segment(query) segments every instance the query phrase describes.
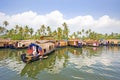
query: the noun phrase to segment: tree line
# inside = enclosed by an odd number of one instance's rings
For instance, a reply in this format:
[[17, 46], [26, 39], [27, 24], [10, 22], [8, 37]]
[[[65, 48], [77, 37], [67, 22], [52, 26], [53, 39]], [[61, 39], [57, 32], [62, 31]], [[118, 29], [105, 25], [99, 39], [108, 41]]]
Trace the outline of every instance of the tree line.
[[29, 27], [28, 25], [25, 26], [15, 25], [15, 27], [9, 30], [5, 28], [9, 27], [7, 26], [10, 24], [6, 21], [4, 21], [3, 24], [3, 26], [0, 26], [0, 38], [8, 39], [9, 38], [13, 40], [20, 40], [35, 39], [40, 39], [41, 36], [53, 36], [55, 40], [61, 40], [65, 39], [66, 40], [74, 38], [81, 39], [98, 39], [96, 40], [103, 39], [114, 39], [112, 38], [117, 39], [115, 38], [120, 39], [120, 34], [116, 33], [106, 34], [108, 33], [104, 34], [98, 33], [94, 31], [93, 31], [90, 29], [87, 30], [83, 29], [76, 31], [78, 32], [72, 32], [74, 33], [70, 34], [70, 31], [67, 24], [65, 22], [60, 26], [62, 27], [58, 27], [56, 30], [52, 31], [50, 26], [41, 25], [35, 32], [34, 29]]

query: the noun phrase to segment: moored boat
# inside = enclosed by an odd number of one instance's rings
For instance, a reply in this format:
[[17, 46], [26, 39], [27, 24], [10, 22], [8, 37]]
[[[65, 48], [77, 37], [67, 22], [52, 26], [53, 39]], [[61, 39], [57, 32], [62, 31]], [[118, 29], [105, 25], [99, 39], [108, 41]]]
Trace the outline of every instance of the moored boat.
[[36, 42], [32, 40], [20, 40], [18, 41], [13, 42], [15, 43], [11, 43], [10, 48], [11, 49], [24, 49], [28, 48], [29, 44]]
[[11, 40], [4, 39], [0, 39], [0, 49], [3, 48], [9, 48], [9, 41]]
[[86, 40], [83, 41], [85, 41], [87, 46], [94, 47], [99, 47], [99, 43], [100, 44], [98, 40], [95, 40], [90, 39]]
[[56, 44], [57, 48], [65, 47], [68, 46], [68, 42], [65, 40], [59, 40], [61, 41], [56, 41]]
[[79, 48], [83, 47], [82, 46], [82, 41], [81, 41], [77, 39], [73, 39], [75, 40], [70, 40], [68, 41], [68, 45], [71, 46]]

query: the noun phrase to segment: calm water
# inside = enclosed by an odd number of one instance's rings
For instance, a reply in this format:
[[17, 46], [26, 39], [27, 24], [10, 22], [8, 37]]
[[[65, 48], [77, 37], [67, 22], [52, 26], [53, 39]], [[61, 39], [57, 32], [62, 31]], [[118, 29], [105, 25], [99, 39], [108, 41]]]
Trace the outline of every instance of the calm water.
[[59, 48], [46, 59], [39, 61], [41, 60], [28, 64], [26, 64], [21, 61], [20, 56], [21, 54], [26, 52], [26, 50], [16, 50], [4, 49], [0, 49], [0, 80], [120, 80], [120, 47], [97, 47], [99, 48], [88, 47], [80, 49], [81, 48], [75, 48], [68, 47], [64, 48]]

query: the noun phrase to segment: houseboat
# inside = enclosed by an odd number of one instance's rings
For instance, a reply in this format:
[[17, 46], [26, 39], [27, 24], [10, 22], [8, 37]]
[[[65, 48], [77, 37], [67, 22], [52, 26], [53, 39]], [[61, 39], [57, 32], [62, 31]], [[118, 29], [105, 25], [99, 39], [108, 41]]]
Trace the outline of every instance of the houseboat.
[[120, 39], [108, 39], [106, 40], [102, 40], [101, 43], [103, 46], [120, 46]]
[[11, 40], [1, 39], [0, 40], [0, 48], [9, 48], [9, 41]]
[[68, 45], [71, 46], [79, 48], [83, 47], [82, 46], [82, 41], [81, 41], [77, 39], [73, 39], [75, 40], [70, 40], [68, 41]]
[[109, 46], [120, 46], [120, 39], [108, 39], [105, 41], [107, 41]]
[[10, 45], [10, 49], [24, 49], [28, 48], [29, 44], [36, 42], [32, 40], [18, 40], [20, 41], [16, 41], [11, 44]]
[[98, 42], [100, 41], [89, 39], [87, 40], [85, 40], [87, 46], [94, 47], [98, 47], [100, 43]]
[[34, 43], [31, 43], [28, 47], [27, 53], [23, 53], [21, 56], [22, 61], [26, 63], [32, 62], [37, 60], [46, 58], [46, 55], [48, 55], [53, 52], [55, 51], [55, 44], [54, 43], [50, 41], [49, 43], [49, 41], [45, 42], [36, 41], [38, 42]]
[[118, 40], [117, 45], [120, 46], [120, 41], [119, 42]]
[[59, 48], [68, 46], [68, 42], [65, 40], [58, 40], [60, 41], [56, 41], [56, 47]]

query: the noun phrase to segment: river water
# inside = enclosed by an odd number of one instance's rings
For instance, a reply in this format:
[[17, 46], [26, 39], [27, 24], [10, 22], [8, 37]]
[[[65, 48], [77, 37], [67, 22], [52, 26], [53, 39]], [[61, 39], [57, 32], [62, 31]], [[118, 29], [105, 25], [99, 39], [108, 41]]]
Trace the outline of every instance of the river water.
[[33, 62], [29, 64], [26, 64], [22, 62], [20, 56], [21, 54], [26, 52], [26, 50], [25, 49], [19, 50], [4, 49], [0, 49], [0, 80], [120, 80], [120, 47], [88, 47], [80, 48], [66, 47], [64, 48], [59, 48], [54, 52], [46, 59]]

